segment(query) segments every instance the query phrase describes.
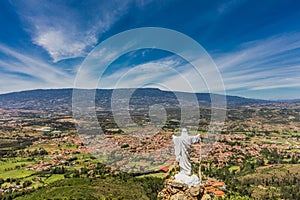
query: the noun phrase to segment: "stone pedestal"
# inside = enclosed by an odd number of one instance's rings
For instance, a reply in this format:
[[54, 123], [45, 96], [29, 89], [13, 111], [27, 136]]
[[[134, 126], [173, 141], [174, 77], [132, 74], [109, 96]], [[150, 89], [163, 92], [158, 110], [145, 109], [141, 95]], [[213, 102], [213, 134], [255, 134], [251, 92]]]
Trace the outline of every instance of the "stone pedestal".
[[198, 177], [197, 176], [193, 174], [194, 175], [188, 175], [181, 173], [179, 173], [174, 176], [176, 181], [187, 184], [189, 188], [190, 187], [195, 186], [197, 185], [200, 185], [200, 181]]
[[189, 188], [188, 185], [175, 180], [174, 181], [174, 177], [171, 178], [166, 180], [164, 185], [164, 189], [160, 192], [159, 191], [158, 198], [160, 200], [201, 200], [203, 195], [204, 195], [204, 190], [203, 186], [197, 185]]

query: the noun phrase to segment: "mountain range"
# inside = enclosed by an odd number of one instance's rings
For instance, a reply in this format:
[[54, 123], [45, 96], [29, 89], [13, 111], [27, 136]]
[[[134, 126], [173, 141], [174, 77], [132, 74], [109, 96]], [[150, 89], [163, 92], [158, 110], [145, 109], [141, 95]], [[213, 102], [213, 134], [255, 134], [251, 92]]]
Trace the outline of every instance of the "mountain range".
[[[66, 89], [41, 89], [9, 93], [0, 95], [0, 108], [5, 109], [13, 109], [36, 110], [51, 110], [59, 108], [71, 109], [73, 89], [71, 87]], [[130, 99], [130, 104], [135, 105], [145, 105], [161, 104], [165, 106], [179, 106], [179, 103], [174, 92], [162, 90], [154, 88], [140, 88], [135, 90]], [[275, 103], [280, 101], [272, 101], [257, 99], [245, 98], [243, 97], [226, 95], [227, 107], [231, 108], [248, 106], [262, 104]], [[96, 105], [105, 109], [109, 109], [110, 108], [112, 93], [115, 91], [111, 89], [97, 89], [96, 92], [95, 99]], [[175, 92], [188, 100], [192, 96], [196, 95], [199, 106], [210, 106], [212, 97], [225, 97], [221, 95], [209, 93], [195, 93]], [[121, 90], [130, 92], [133, 89], [116, 89]], [[82, 93], [84, 96], [84, 92], [90, 90], [82, 89]]]

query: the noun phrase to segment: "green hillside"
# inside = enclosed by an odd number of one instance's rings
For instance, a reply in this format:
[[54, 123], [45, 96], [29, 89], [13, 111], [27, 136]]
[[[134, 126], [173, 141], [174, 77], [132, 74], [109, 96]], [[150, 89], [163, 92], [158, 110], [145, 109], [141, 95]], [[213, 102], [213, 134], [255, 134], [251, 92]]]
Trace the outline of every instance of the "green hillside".
[[236, 191], [240, 194], [251, 197], [253, 199], [290, 199], [290, 200], [299, 199], [300, 193], [299, 182], [300, 184], [300, 164], [275, 164], [256, 168], [254, 172], [250, 172], [243, 175], [238, 175], [229, 181], [227, 181], [228, 185], [228, 189], [232, 191]]
[[34, 200], [55, 199], [86, 199], [91, 200], [95, 199], [112, 200], [117, 200], [126, 199], [130, 200], [134, 199], [145, 200], [149, 199], [141, 183], [133, 180], [126, 180], [124, 181], [117, 178], [110, 177], [103, 179], [76, 178], [65, 179], [55, 182], [51, 184], [44, 188], [34, 191], [34, 192], [21, 197], [15, 198], [18, 200], [29, 200], [36, 199]]

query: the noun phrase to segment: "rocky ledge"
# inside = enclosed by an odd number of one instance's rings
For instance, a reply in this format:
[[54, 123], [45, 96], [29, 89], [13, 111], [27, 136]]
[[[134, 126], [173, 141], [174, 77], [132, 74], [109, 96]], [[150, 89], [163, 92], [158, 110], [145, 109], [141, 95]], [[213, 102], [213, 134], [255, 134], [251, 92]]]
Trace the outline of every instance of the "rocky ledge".
[[195, 186], [189, 188], [186, 184], [174, 180], [174, 177], [170, 177], [172, 178], [166, 180], [164, 184], [164, 188], [160, 193], [159, 191], [158, 198], [160, 200], [204, 200], [209, 200], [210, 196], [205, 194], [205, 192], [204, 187], [199, 185]]

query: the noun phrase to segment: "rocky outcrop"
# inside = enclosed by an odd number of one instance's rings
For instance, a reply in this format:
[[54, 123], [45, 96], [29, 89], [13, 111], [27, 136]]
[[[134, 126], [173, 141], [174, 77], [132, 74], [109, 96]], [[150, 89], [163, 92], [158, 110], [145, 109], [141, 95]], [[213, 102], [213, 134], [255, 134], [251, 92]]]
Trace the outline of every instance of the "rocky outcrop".
[[201, 200], [204, 195], [205, 189], [204, 191], [204, 187], [199, 185], [195, 186], [189, 188], [188, 185], [185, 184], [177, 181], [172, 177], [171, 178], [166, 180], [164, 185], [164, 189], [160, 192], [159, 191], [158, 198], [160, 200]]

